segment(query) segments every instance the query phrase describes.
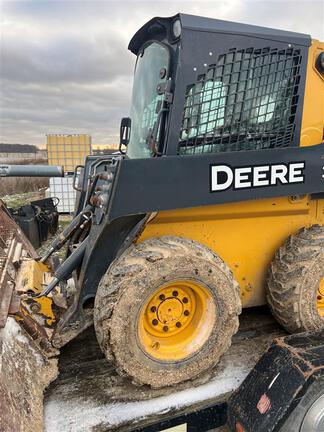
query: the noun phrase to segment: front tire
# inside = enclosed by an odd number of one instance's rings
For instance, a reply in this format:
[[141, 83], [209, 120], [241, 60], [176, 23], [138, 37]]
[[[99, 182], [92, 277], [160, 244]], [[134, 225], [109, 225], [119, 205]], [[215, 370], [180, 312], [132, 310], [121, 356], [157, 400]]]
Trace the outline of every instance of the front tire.
[[175, 237], [162, 237], [147, 240], [126, 250], [110, 267], [100, 283], [95, 302], [94, 323], [99, 344], [108, 359], [115, 362], [117, 371], [128, 376], [137, 384], [146, 384], [156, 388], [172, 385], [195, 378], [214, 366], [225, 351], [229, 348], [232, 336], [238, 329], [238, 316], [241, 311], [239, 288], [229, 268], [221, 259], [205, 246], [187, 239]]

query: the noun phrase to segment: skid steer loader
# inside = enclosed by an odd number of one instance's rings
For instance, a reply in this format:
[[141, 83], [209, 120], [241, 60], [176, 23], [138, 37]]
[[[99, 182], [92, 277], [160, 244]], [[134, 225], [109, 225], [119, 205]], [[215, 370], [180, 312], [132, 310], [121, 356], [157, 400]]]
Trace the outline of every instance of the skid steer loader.
[[[61, 347], [94, 322], [98, 341], [108, 360], [114, 363], [118, 372], [138, 384], [155, 387], [170, 386], [195, 378], [212, 368], [231, 344], [231, 338], [238, 328], [240, 309], [268, 303], [274, 315], [286, 330], [293, 332], [324, 329], [324, 44], [307, 35], [179, 14], [169, 18], [154, 18], [142, 27], [131, 40], [128, 48], [137, 56], [130, 117], [121, 119], [120, 155], [87, 157], [85, 165], [76, 169], [75, 186], [78, 191], [76, 215], [70, 225], [55, 239], [46, 253], [37, 260], [22, 260], [16, 284], [6, 286], [5, 295], [20, 300], [19, 308], [6, 307], [44, 351]], [[67, 258], [60, 264], [54, 253], [67, 243]]]

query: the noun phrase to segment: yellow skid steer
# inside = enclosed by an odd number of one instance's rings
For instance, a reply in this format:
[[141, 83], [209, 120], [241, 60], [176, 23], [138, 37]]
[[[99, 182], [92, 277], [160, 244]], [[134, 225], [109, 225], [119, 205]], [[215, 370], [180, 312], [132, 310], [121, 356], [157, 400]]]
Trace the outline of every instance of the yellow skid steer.
[[[100, 347], [119, 373], [130, 378], [135, 384], [157, 388], [195, 379], [213, 368], [228, 348], [237, 329], [242, 308], [268, 304], [274, 316], [286, 330], [292, 332], [324, 329], [324, 43], [311, 39], [308, 35], [181, 14], [168, 18], [154, 18], [143, 26], [130, 41], [129, 48], [137, 57], [130, 116], [122, 119], [120, 127], [120, 155], [89, 156], [74, 181], [78, 194], [75, 217], [40, 258], [20, 263], [20, 273], [1, 286], [1, 291], [7, 310], [49, 356], [93, 323]], [[67, 244], [66, 259], [58, 264], [54, 253]]]

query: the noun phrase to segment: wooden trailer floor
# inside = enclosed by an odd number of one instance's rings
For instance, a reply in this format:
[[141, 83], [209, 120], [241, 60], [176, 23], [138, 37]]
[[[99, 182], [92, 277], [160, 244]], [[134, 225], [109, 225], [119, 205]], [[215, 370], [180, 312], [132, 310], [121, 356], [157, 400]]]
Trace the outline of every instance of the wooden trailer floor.
[[233, 340], [232, 346], [215, 369], [208, 375], [196, 381], [180, 385], [175, 389], [152, 390], [146, 387], [136, 387], [115, 373], [111, 365], [106, 361], [97, 344], [93, 328], [89, 329], [62, 349], [59, 361], [59, 376], [48, 389], [45, 396], [45, 432], [81, 432], [89, 431], [96, 432], [117, 430], [126, 431], [135, 425], [143, 425], [178, 412], [184, 412], [208, 403], [226, 400], [229, 394], [237, 388], [274, 338], [286, 334], [274, 320], [266, 308], [257, 308], [243, 312], [240, 321], [240, 328]]

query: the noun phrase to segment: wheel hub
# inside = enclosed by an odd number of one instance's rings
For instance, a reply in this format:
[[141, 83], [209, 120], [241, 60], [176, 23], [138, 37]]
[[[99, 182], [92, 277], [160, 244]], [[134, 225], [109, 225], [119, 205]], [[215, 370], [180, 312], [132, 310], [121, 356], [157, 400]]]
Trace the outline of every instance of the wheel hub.
[[191, 320], [192, 313], [195, 308], [195, 300], [193, 294], [189, 290], [179, 286], [175, 289], [167, 286], [159, 290], [151, 299], [147, 307], [147, 313], [145, 325], [147, 331], [152, 335], [166, 337], [181, 332]]
[[157, 311], [157, 315], [160, 322], [164, 324], [171, 324], [175, 321], [177, 321], [182, 318], [183, 306], [181, 302], [177, 299], [171, 298], [164, 300], [159, 306]]
[[138, 334], [143, 350], [152, 357], [162, 360], [169, 361], [180, 360], [189, 356], [201, 347], [212, 330], [216, 317], [216, 309], [210, 293], [207, 288], [195, 281], [175, 281], [159, 287], [143, 307], [139, 317], [138, 328]]

